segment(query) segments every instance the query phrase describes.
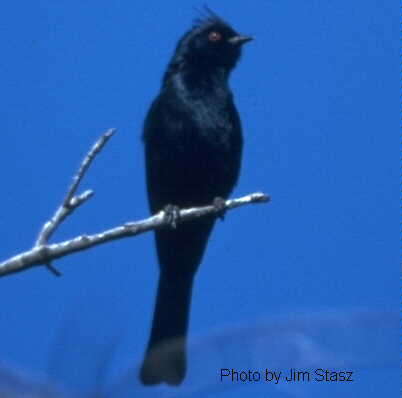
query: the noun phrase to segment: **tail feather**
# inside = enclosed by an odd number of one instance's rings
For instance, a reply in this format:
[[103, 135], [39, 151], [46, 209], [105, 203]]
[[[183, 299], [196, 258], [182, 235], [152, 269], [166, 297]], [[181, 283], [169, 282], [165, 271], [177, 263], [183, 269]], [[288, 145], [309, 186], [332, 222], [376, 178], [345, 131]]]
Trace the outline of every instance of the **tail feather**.
[[179, 225], [176, 230], [162, 230], [156, 231], [156, 243], [161, 271], [159, 281], [151, 334], [145, 356], [140, 373], [140, 379], [144, 385], [152, 385], [164, 382], [171, 385], [179, 385], [183, 380], [186, 373], [186, 341], [192, 293], [193, 280], [203, 255], [215, 219], [211, 217], [186, 224]]
[[140, 379], [144, 385], [152, 385], [164, 382], [173, 385], [177, 385], [181, 383], [185, 376], [186, 370], [186, 338], [191, 298], [191, 294], [193, 281], [192, 277], [178, 280], [177, 277], [172, 278], [162, 272], [159, 281], [157, 297], [155, 308], [151, 334], [147, 349], [146, 355], [140, 373]]

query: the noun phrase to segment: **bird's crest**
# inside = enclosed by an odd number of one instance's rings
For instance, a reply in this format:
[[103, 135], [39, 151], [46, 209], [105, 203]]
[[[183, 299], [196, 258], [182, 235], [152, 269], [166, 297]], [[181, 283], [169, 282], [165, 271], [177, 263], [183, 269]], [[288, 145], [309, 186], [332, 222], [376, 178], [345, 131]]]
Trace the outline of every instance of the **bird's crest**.
[[206, 5], [205, 5], [201, 8], [196, 8], [196, 11], [198, 15], [193, 21], [193, 26], [194, 28], [198, 28], [202, 26], [217, 23], [225, 24], [227, 23], [212, 10]]

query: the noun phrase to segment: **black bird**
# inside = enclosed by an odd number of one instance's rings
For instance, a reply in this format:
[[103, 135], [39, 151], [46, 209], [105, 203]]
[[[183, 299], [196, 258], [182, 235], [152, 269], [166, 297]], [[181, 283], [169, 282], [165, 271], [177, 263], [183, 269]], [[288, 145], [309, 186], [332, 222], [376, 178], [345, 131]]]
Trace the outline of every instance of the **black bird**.
[[[152, 104], [144, 122], [144, 133], [147, 188], [151, 212], [155, 213], [167, 207], [177, 206], [181, 208], [211, 204], [218, 198], [223, 199], [228, 197], [238, 180], [242, 151], [242, 133], [241, 124], [228, 83], [229, 74], [240, 58], [242, 45], [253, 38], [241, 35], [210, 10], [207, 17], [196, 21], [194, 25], [180, 40], [164, 75], [160, 92]], [[208, 217], [181, 224], [176, 227], [155, 231], [156, 246], [160, 268], [159, 282], [151, 333], [143, 363], [140, 372], [142, 384], [151, 385], [163, 382], [173, 385], [181, 384], [186, 372], [186, 341], [193, 280], [204, 253], [216, 217]]]

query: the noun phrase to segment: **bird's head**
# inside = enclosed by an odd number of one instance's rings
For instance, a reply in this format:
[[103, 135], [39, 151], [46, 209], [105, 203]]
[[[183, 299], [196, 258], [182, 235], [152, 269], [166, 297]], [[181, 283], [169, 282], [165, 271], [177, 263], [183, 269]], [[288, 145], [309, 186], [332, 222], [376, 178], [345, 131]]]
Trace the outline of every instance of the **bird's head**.
[[235, 66], [241, 55], [241, 51], [242, 45], [252, 40], [251, 36], [242, 35], [235, 31], [230, 25], [208, 9], [208, 15], [202, 18], [197, 19], [192, 27], [179, 41], [174, 55], [172, 60], [172, 64], [189, 66], [196, 69], [207, 71], [219, 68], [228, 72]]

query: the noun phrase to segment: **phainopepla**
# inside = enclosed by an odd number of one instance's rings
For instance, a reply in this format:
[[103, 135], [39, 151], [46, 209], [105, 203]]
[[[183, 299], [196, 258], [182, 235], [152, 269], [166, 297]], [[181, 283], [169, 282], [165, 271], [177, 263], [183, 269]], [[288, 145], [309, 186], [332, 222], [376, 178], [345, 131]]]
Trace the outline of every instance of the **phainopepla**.
[[[210, 204], [228, 197], [236, 183], [239, 175], [242, 151], [242, 137], [241, 124], [228, 83], [229, 74], [240, 58], [242, 45], [253, 38], [241, 35], [210, 10], [207, 17], [196, 21], [194, 25], [180, 40], [164, 75], [160, 92], [152, 104], [144, 122], [144, 133], [147, 188], [151, 213], [175, 206], [183, 208]], [[181, 384], [186, 372], [186, 341], [193, 280], [201, 260], [216, 217], [205, 217], [198, 220], [180, 224], [175, 228], [165, 228], [155, 232], [156, 246], [160, 268], [159, 282], [151, 333], [143, 363], [140, 372], [142, 384], [151, 385], [163, 382], [173, 385]]]

